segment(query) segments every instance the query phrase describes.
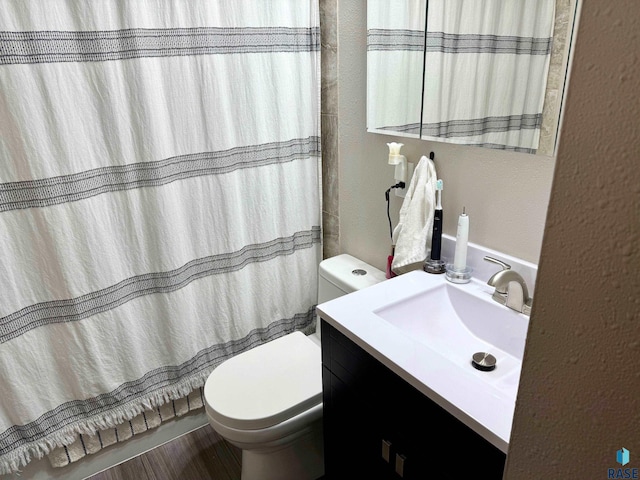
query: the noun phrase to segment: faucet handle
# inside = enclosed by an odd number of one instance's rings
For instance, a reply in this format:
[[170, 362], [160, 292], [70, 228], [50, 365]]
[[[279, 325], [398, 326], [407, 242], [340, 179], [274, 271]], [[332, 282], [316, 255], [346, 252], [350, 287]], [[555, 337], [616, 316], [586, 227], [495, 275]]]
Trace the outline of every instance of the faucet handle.
[[507, 270], [511, 269], [511, 265], [508, 264], [502, 261], [490, 256], [486, 256], [485, 255], [484, 260], [499, 265], [504, 269], [502, 270]]
[[[490, 256], [485, 256], [484, 260], [489, 262], [494, 263], [502, 267], [502, 270], [495, 273], [491, 276], [487, 282], [487, 284], [495, 288], [494, 298], [496, 294], [500, 294], [506, 297], [508, 282], [501, 281], [505, 275], [513, 275], [510, 265], [502, 261]], [[508, 274], [504, 273], [508, 271]]]

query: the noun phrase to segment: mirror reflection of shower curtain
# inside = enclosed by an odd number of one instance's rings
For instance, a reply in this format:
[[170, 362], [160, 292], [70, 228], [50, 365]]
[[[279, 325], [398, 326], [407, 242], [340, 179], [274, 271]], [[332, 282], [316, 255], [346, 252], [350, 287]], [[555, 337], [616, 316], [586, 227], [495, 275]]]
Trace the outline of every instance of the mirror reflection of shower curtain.
[[556, 0], [429, 0], [428, 12], [426, 73], [422, 138], [468, 145], [486, 146], [530, 153], [535, 153], [538, 146], [552, 41]]
[[426, 0], [368, 0], [367, 5], [368, 31], [367, 42], [367, 129], [371, 132], [388, 130], [403, 133], [416, 138], [419, 134], [420, 110], [424, 53], [424, 36]]

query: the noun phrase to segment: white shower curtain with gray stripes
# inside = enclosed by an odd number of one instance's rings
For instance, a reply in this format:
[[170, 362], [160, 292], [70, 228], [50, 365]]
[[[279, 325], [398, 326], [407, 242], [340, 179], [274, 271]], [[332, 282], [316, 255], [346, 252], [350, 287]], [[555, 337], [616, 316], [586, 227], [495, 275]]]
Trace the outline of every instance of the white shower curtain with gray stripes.
[[227, 358], [264, 341], [313, 324], [320, 250], [319, 159], [319, 17], [317, 0], [271, 0], [267, 2], [211, 0], [163, 1], [0, 0], [0, 321], [0, 474], [12, 471], [85, 433], [112, 427], [144, 411], [186, 396], [201, 386], [213, 368]]

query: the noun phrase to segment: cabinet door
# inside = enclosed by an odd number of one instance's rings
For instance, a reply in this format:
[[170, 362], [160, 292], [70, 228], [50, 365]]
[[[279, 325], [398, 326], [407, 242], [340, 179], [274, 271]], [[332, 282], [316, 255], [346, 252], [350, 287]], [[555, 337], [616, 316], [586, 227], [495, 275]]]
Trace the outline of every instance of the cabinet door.
[[505, 459], [505, 454], [491, 444], [456, 418], [412, 386], [390, 372], [394, 378], [388, 377], [386, 383], [392, 388], [386, 389], [386, 401], [392, 412], [390, 416], [395, 423], [392, 433], [398, 452], [404, 456], [404, 470], [402, 478], [411, 479], [440, 478], [480, 478], [489, 480], [502, 478]]
[[392, 478], [382, 460], [381, 453], [382, 449], [381, 438], [376, 429], [376, 421], [372, 421], [371, 412], [363, 392], [350, 387], [327, 369], [323, 367], [323, 384], [325, 456], [325, 474], [327, 479], [383, 479]]

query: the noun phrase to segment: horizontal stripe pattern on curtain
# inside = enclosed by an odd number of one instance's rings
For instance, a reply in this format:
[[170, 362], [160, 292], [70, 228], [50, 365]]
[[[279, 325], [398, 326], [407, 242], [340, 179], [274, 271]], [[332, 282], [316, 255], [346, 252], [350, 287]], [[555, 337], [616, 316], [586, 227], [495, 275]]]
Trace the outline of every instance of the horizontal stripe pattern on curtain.
[[231, 356], [295, 330], [308, 331], [314, 325], [320, 240], [319, 167], [320, 152], [319, 91], [319, 15], [317, 2], [272, 1], [267, 6], [246, 0], [232, 3], [197, 0], [168, 8], [164, 2], [89, 2], [79, 5], [68, 0], [6, 0], [0, 27], [0, 259], [4, 274], [0, 279], [0, 474], [14, 472], [31, 460], [78, 441], [79, 434], [94, 438], [101, 429], [114, 429], [144, 412], [187, 397], [202, 386], [213, 368]]
[[34, 304], [4, 317], [0, 318], [0, 343], [6, 342], [31, 330], [48, 324], [79, 321], [100, 312], [110, 310], [139, 296], [173, 291], [182, 288], [191, 282], [205, 276], [227, 273], [244, 268], [248, 263], [269, 261], [277, 256], [294, 253], [298, 249], [311, 247], [320, 241], [320, 227], [315, 227], [312, 231], [298, 232], [289, 237], [280, 238], [261, 244], [244, 246], [240, 251], [217, 255], [193, 260], [179, 268], [168, 272], [155, 272], [130, 278], [108, 288], [75, 298]]
[[0, 211], [25, 208], [40, 207], [79, 200], [106, 192], [151, 186], [160, 186], [174, 181], [196, 176], [226, 173], [239, 169], [286, 162], [311, 157], [317, 157], [320, 153], [320, 141], [319, 136], [261, 145], [238, 147], [222, 152], [207, 152], [183, 155], [157, 161], [99, 168], [75, 174], [36, 180], [0, 184]]
[[427, 32], [426, 52], [455, 53], [481, 53], [527, 55], [549, 55], [551, 51], [552, 37], [539, 38], [484, 34], [459, 34], [439, 32]]
[[[520, 129], [540, 129], [542, 122], [542, 113], [528, 115], [524, 114], [519, 116], [515, 115], [503, 117], [491, 117], [476, 119], [450, 121], [426, 124], [393, 125], [380, 129], [383, 130], [410, 133], [419, 135], [421, 126], [423, 136], [448, 138], [480, 136], [488, 133], [501, 132], [507, 132]], [[486, 143], [474, 143], [473, 145], [497, 149], [501, 149], [526, 153], [535, 153], [535, 150], [530, 148]]]
[[[455, 53], [494, 53], [540, 55], [547, 55], [551, 53], [552, 37], [542, 38], [470, 34], [459, 34], [439, 32], [428, 32], [426, 39], [426, 52]], [[425, 37], [424, 30], [386, 29], [369, 29], [367, 35], [367, 51], [418, 51], [422, 52], [425, 48]]]
[[83, 32], [38, 31], [22, 32], [0, 32], [0, 41], [3, 45], [0, 57], [0, 64], [17, 64], [67, 62], [90, 62], [164, 56], [191, 55], [259, 53], [270, 52], [297, 52], [312, 51], [318, 48], [319, 28], [304, 29], [271, 27], [272, 28], [185, 28], [163, 29], [127, 29], [115, 31]]
[[425, 36], [423, 30], [391, 29], [373, 29], [368, 29], [367, 36], [367, 51], [417, 51], [422, 52], [424, 49]]

